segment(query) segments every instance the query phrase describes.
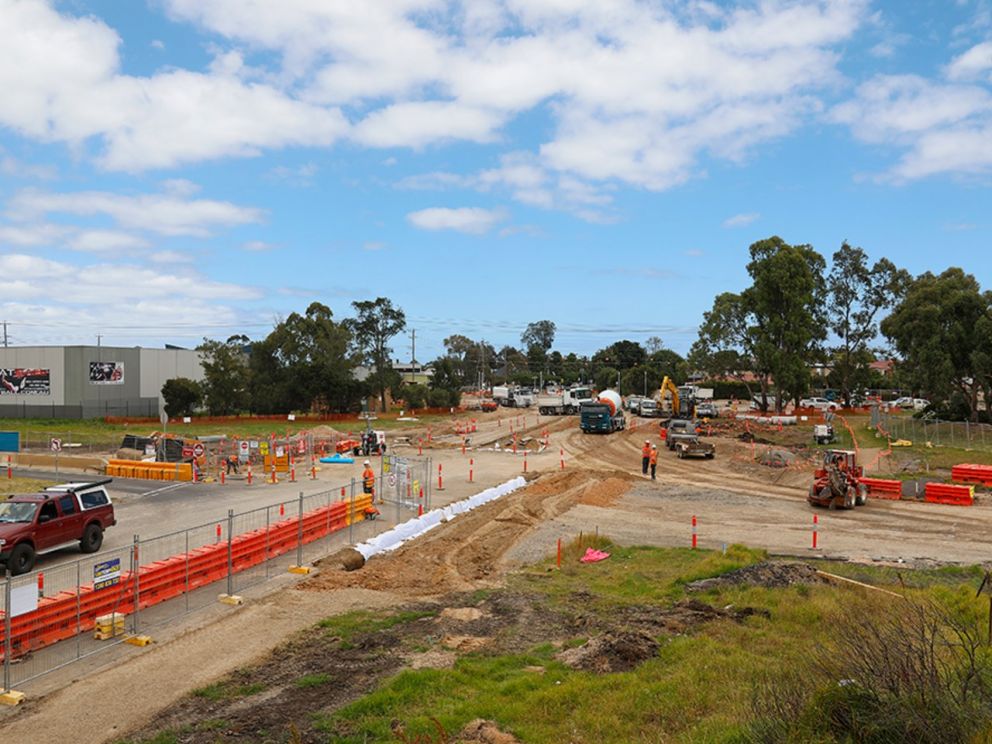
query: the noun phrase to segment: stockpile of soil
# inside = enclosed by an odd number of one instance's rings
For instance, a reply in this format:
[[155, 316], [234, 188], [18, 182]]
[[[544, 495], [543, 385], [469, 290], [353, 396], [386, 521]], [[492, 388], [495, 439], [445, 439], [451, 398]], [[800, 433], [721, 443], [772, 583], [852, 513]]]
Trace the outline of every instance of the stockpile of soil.
[[599, 673], [609, 673], [629, 671], [645, 661], [655, 657], [659, 647], [658, 642], [646, 632], [637, 630], [609, 633], [593, 638], [581, 646], [563, 651], [556, 657], [569, 667]]
[[636, 478], [628, 474], [618, 472], [602, 480], [597, 481], [583, 489], [578, 496], [578, 503], [586, 505], [601, 507], [611, 507], [630, 489]]
[[784, 563], [762, 562], [726, 573], [718, 577], [699, 580], [686, 585], [686, 591], [700, 591], [731, 586], [761, 586], [769, 588], [780, 588], [800, 584], [810, 584], [823, 583], [822, 578], [818, 576], [817, 571], [813, 566], [803, 563]]

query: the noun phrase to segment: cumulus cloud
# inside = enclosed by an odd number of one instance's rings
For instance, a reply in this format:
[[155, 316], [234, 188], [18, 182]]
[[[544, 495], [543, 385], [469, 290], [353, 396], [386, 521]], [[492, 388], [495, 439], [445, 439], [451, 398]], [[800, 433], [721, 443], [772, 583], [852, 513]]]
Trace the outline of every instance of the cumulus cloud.
[[481, 208], [429, 208], [407, 214], [407, 218], [410, 223], [421, 229], [436, 231], [441, 230], [452, 230], [469, 234], [484, 234], [506, 219], [506, 214], [501, 210], [493, 210]]
[[104, 215], [123, 228], [142, 230], [169, 236], [184, 236], [207, 237], [217, 228], [226, 228], [263, 221], [265, 214], [261, 209], [240, 206], [226, 201], [188, 198], [192, 184], [181, 181], [170, 183], [172, 190], [157, 194], [124, 195], [111, 192], [95, 191], [67, 192], [58, 193], [33, 189], [25, 189], [15, 194], [7, 203], [7, 215], [13, 219], [24, 222], [53, 214], [67, 214], [87, 217]]
[[[224, 156], [250, 156], [269, 148], [330, 145], [345, 138], [365, 147], [424, 147], [453, 140], [501, 144], [512, 121], [535, 109], [549, 115], [548, 138], [528, 154], [539, 174], [520, 184], [521, 166], [499, 165], [502, 187], [525, 204], [572, 209], [559, 177], [664, 189], [698, 175], [702, 157], [740, 159], [762, 143], [793, 131], [818, 105], [815, 93], [839, 79], [837, 47], [851, 36], [866, 17], [867, 0], [815, 0], [729, 4], [619, 0], [605, 4], [556, 0], [386, 0], [374, 3], [324, 3], [307, 0], [162, 0], [173, 19], [193, 24], [227, 43], [206, 72], [169, 67], [144, 78], [121, 73], [118, 33], [98, 19], [57, 12], [47, 0], [0, 0], [14, 32], [0, 64], [0, 82], [4, 87], [0, 122], [38, 140], [102, 144], [100, 159], [106, 167], [125, 170], [167, 167]], [[264, 50], [279, 63], [258, 69], [245, 66], [243, 54]], [[42, 46], [30, 41], [40, 36], [52, 41]]]
[[[992, 171], [992, 89], [977, 83], [957, 82], [963, 77], [962, 68], [952, 65], [948, 70], [949, 80], [930, 80], [917, 75], [878, 75], [858, 87], [853, 98], [833, 108], [829, 115], [834, 121], [849, 126], [856, 137], [868, 143], [893, 145], [905, 150], [900, 160], [880, 178], [901, 182], [942, 174], [983, 174]], [[969, 58], [968, 52], [957, 59]]]
[[270, 85], [240, 79], [236, 71], [214, 70], [204, 73], [172, 68], [144, 78], [122, 74], [118, 49], [121, 41], [116, 32], [98, 19], [58, 13], [47, 0], [0, 0], [0, 16], [4, 18], [3, 54], [0, 58], [0, 123], [30, 137], [44, 141], [66, 142], [77, 147], [96, 137], [103, 144], [99, 159], [106, 168], [129, 171], [171, 166], [226, 156], [251, 156], [264, 149], [301, 145], [330, 145], [347, 130], [347, 123], [339, 110], [305, 103]]

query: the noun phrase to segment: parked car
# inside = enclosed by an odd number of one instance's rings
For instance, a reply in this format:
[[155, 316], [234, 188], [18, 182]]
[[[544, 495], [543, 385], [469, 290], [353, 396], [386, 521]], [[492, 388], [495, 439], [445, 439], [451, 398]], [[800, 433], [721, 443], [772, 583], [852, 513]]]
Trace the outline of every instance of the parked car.
[[799, 408], [811, 408], [819, 410], [827, 410], [832, 411], [837, 410], [840, 406], [838, 402], [832, 401], [824, 397], [812, 397], [799, 400]]
[[921, 411], [926, 409], [931, 405], [930, 401], [926, 399], [909, 397], [901, 397], [893, 401], [892, 405], [896, 407], [908, 410]]
[[697, 418], [716, 418], [720, 415], [715, 404], [711, 403], [701, 403], [696, 406], [695, 414]]
[[94, 553], [102, 546], [104, 530], [116, 524], [113, 506], [105, 487], [112, 479], [105, 479], [90, 483], [70, 483], [48, 488], [42, 492], [29, 495], [13, 496], [0, 503], [0, 561], [6, 565], [12, 575], [27, 573], [34, 568], [37, 555], [77, 543], [83, 553]]
[[644, 396], [636, 395], [629, 395], [624, 400], [624, 404], [627, 410], [631, 411], [633, 413], [639, 413], [640, 403]]

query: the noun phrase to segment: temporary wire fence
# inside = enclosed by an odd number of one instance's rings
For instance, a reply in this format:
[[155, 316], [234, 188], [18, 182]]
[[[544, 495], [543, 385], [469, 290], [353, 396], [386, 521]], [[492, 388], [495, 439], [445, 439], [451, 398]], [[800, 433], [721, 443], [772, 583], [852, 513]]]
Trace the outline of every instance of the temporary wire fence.
[[[366, 517], [372, 501], [354, 480], [342, 486], [243, 512], [229, 511], [225, 519], [150, 538], [134, 535], [133, 544], [16, 577], [7, 576], [1, 589], [3, 685], [5, 691], [124, 642], [140, 643], [142, 633], [165, 626], [183, 616], [216, 605], [219, 591], [231, 597], [286, 573], [288, 557], [294, 565], [306, 565], [340, 547], [370, 539], [388, 526]], [[417, 506], [396, 504], [397, 518]]]

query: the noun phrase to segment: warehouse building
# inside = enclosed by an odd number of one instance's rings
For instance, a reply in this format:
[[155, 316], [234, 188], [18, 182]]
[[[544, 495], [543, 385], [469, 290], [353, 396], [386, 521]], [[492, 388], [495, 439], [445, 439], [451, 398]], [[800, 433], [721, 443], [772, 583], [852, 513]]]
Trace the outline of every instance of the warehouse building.
[[174, 348], [156, 349], [97, 346], [25, 346], [0, 349], [0, 418], [95, 418], [107, 416], [127, 416], [158, 417], [163, 406], [161, 388], [168, 379], [183, 377], [199, 381], [203, 380], [202, 353], [193, 350]]

